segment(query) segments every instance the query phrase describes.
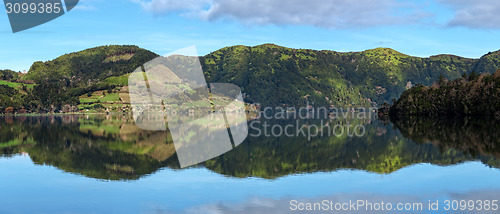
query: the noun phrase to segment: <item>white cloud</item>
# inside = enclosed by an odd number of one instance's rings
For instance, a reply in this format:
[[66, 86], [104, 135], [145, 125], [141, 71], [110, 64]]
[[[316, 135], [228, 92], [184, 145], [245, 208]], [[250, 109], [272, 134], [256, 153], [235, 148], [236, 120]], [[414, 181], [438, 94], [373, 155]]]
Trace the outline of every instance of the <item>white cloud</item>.
[[383, 25], [413, 23], [418, 22], [424, 13], [420, 13], [414, 5], [406, 3], [401, 3], [396, 0], [310, 0], [306, 1], [302, 0], [185, 0], [181, 1], [175, 0], [131, 0], [141, 5], [144, 10], [151, 12], [157, 15], [163, 15], [174, 11], [195, 16], [201, 19], [210, 21], [225, 20], [236, 20], [248, 24], [260, 24], [264, 25], [268, 24], [283, 25], [309, 25], [330, 28], [348, 28], [365, 27]]
[[151, 12], [157, 15], [163, 15], [168, 13], [172, 11], [181, 11], [185, 12], [194, 13], [200, 12], [203, 10], [203, 6], [209, 5], [212, 2], [209, 0], [181, 0], [183, 1], [175, 0], [132, 0], [132, 2], [140, 4], [143, 9], [149, 12]]
[[463, 26], [471, 28], [496, 29], [500, 28], [500, 17], [498, 14], [500, 10], [500, 1], [494, 0], [437, 0], [441, 3], [451, 8], [454, 12], [454, 17], [449, 21], [448, 25], [453, 26]]
[[95, 6], [91, 5], [78, 5], [74, 7], [73, 10], [89, 11], [94, 11], [98, 9]]
[[100, 0], [79, 0], [78, 4], [72, 9], [74, 10], [89, 11], [93, 11], [97, 10], [95, 3], [99, 1]]

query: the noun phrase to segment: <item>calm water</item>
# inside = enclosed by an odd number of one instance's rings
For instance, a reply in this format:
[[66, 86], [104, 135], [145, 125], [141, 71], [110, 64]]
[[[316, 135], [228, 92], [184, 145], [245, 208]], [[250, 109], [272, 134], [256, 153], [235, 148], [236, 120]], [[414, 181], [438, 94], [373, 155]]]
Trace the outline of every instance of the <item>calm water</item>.
[[[406, 118], [396, 121], [369, 119], [303, 120], [269, 120], [261, 119], [249, 122], [250, 135], [242, 144], [225, 154], [192, 167], [180, 169], [174, 146], [168, 133], [139, 130], [130, 117], [121, 115], [65, 115], [61, 116], [0, 117], [0, 213], [297, 213], [291, 210], [291, 200], [314, 203], [326, 200], [337, 202], [346, 202], [360, 200], [409, 203], [420, 202], [427, 208], [428, 201], [440, 201], [440, 213], [447, 213], [443, 209], [444, 200], [500, 200], [500, 122], [486, 118], [457, 120]], [[339, 127], [358, 127], [358, 137], [352, 132], [306, 136], [292, 132], [292, 136], [276, 136], [268, 126], [312, 126], [324, 123]], [[363, 210], [352, 211], [327, 211], [327, 213], [374, 213]], [[496, 213], [500, 211], [467, 211], [462, 213]], [[430, 213], [426, 210], [416, 213]]]

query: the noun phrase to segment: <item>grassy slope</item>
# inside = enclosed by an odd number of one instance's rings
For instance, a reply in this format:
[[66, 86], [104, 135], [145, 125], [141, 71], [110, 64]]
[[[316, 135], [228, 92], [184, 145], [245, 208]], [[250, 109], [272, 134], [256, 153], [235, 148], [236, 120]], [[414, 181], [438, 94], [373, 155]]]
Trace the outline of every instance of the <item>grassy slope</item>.
[[0, 85], [5, 85], [13, 88], [20, 89], [21, 89], [24, 84], [28, 89], [32, 89], [35, 85], [36, 84], [28, 84], [13, 82], [8, 81], [4, 80], [0, 80]]

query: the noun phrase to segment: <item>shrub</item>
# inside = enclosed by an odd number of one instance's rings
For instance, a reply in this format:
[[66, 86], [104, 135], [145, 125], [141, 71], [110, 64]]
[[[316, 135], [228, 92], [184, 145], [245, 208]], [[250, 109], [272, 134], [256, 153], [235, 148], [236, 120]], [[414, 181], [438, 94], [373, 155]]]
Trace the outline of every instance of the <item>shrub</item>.
[[95, 104], [91, 107], [94, 109], [103, 109], [104, 107], [102, 104], [98, 103], [99, 104]]
[[14, 112], [14, 108], [13, 107], [9, 107], [5, 109], [5, 113], [8, 114], [12, 114]]

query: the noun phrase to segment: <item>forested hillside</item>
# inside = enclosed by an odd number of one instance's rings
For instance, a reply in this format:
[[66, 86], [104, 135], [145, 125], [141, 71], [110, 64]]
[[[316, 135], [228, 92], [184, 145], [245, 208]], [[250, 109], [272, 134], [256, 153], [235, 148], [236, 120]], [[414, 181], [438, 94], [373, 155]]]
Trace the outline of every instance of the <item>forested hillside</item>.
[[[308, 103], [317, 106], [376, 106], [397, 99], [406, 89], [418, 84], [429, 85], [440, 77], [452, 80], [474, 71], [479, 74], [484, 73], [492, 73], [500, 67], [500, 51], [489, 53], [478, 59], [471, 59], [450, 55], [440, 55], [427, 58], [412, 57], [387, 48], [380, 48], [357, 52], [342, 52], [287, 48], [271, 44], [266, 44], [253, 47], [243, 46], [235, 46], [223, 48], [199, 58], [208, 82], [224, 82], [233, 83], [241, 87], [246, 103], [258, 103], [264, 106], [304, 106]], [[98, 47], [64, 55], [48, 62], [34, 62], [27, 75], [7, 70], [0, 72], [0, 112], [6, 112], [8, 107], [12, 107], [9, 111], [25, 111], [29, 112], [62, 110], [65, 105], [75, 106], [80, 104], [80, 110], [112, 107], [119, 108], [129, 102], [126, 98], [128, 74], [159, 55], [132, 45], [121, 46], [112, 45]], [[100, 102], [109, 102], [107, 107]]]
[[118, 76], [129, 73], [146, 62], [158, 56], [157, 54], [140, 48], [136, 46], [128, 45], [123, 46], [115, 45], [109, 46], [103, 46], [63, 55], [51, 61], [43, 62], [39, 61], [34, 63], [31, 67], [28, 74], [23, 78], [33, 80], [39, 84], [48, 78], [54, 77], [58, 79], [66, 79], [72, 87], [81, 87], [90, 86], [112, 76]]
[[404, 115], [446, 116], [482, 115], [487, 116], [494, 116], [500, 120], [500, 70], [491, 75], [485, 73], [480, 75], [474, 72], [451, 82], [442, 76], [438, 81], [430, 86], [419, 85], [404, 92], [398, 100], [390, 107], [390, 114], [397, 116]]
[[321, 51], [301, 49], [292, 49], [270, 44], [266, 44], [254, 47], [238, 46], [224, 48], [207, 55], [203, 59], [204, 71], [210, 82], [230, 82], [240, 86], [247, 95], [247, 102], [257, 102], [267, 106], [286, 105], [298, 105], [313, 101], [317, 105], [335, 105], [340, 106], [353, 105], [377, 105], [397, 99], [406, 88], [416, 84], [429, 85], [441, 76], [450, 79], [457, 79], [464, 73], [475, 71], [479, 73], [492, 73], [500, 67], [500, 52], [489, 53], [478, 59], [471, 59], [450, 55], [440, 55], [427, 58], [412, 57], [387, 48], [380, 48], [359, 52], [351, 52], [345, 53], [330, 51]]
[[9, 113], [13, 110], [5, 111], [11, 106], [15, 112], [46, 112], [63, 111], [75, 111], [74, 106], [81, 104], [79, 97], [90, 92], [90, 96], [94, 91], [112, 90], [120, 86], [126, 85], [123, 76], [131, 72], [138, 67], [159, 55], [135, 46], [127, 45], [123, 46], [113, 45], [98, 47], [63, 55], [53, 60], [45, 62], [38, 61], [33, 64], [28, 73], [21, 77], [14, 72], [3, 72], [5, 81], [3, 85], [10, 88], [0, 90], [0, 112], [5, 112]]

